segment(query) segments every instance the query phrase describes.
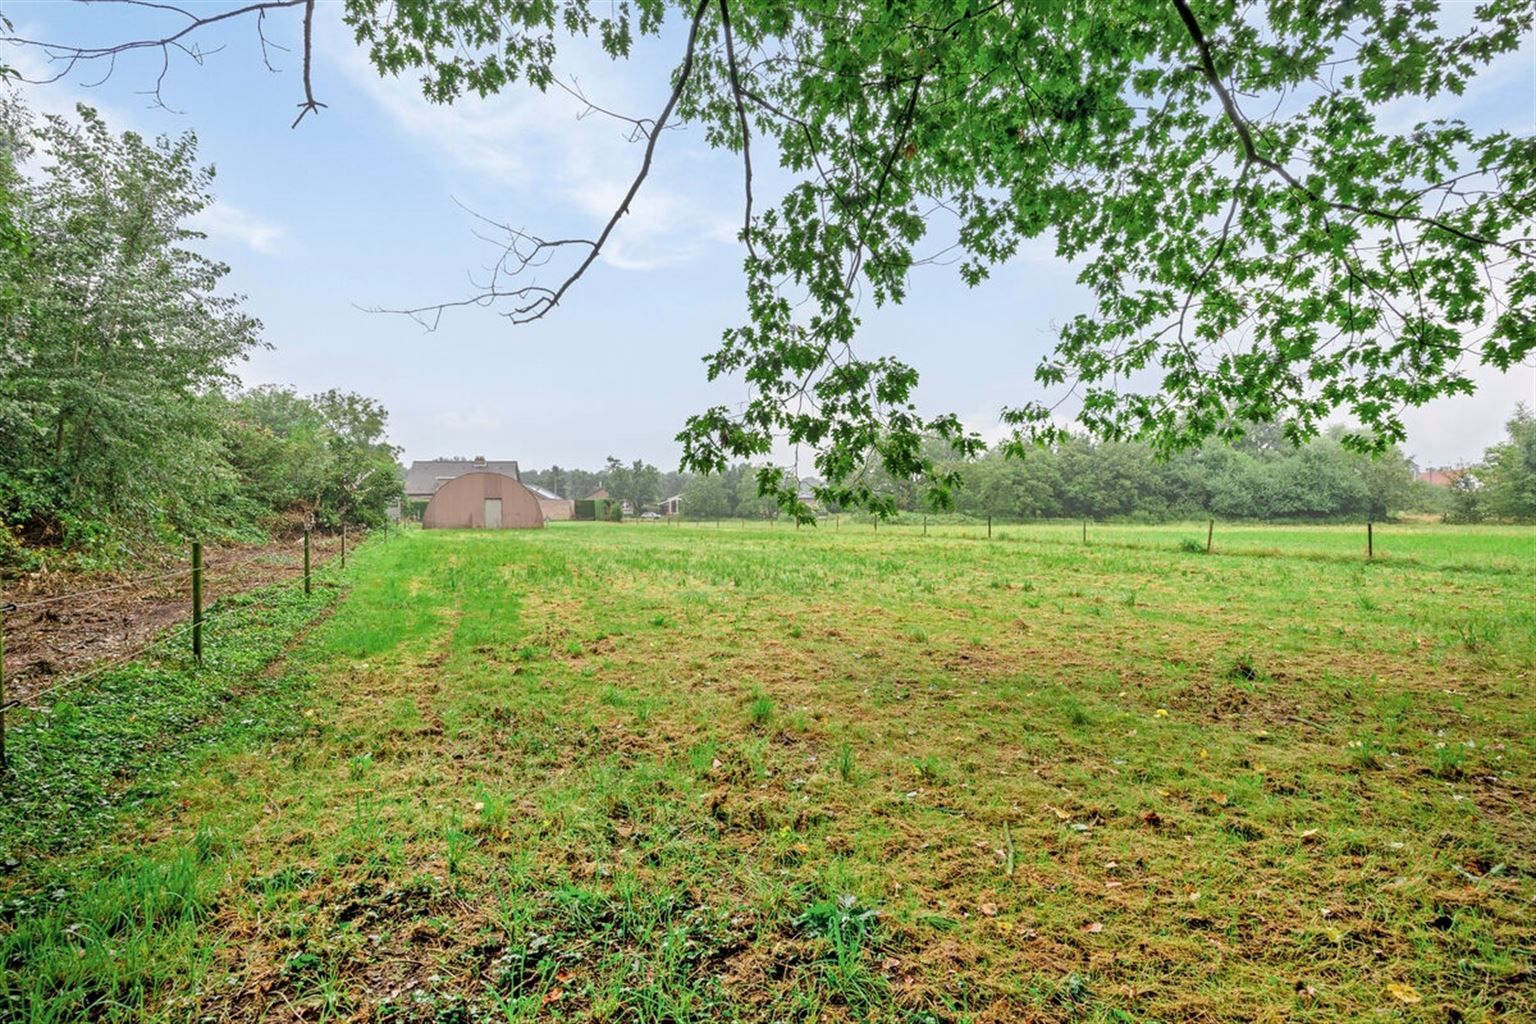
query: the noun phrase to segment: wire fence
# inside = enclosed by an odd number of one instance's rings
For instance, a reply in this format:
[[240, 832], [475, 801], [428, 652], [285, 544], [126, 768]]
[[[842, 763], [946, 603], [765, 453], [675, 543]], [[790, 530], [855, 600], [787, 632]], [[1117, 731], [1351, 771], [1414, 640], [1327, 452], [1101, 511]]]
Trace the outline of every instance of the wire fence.
[[[4, 741], [7, 714], [37, 712], [49, 704], [55, 692], [78, 687], [175, 642], [190, 639], [188, 654], [194, 668], [201, 666], [204, 636], [225, 624], [225, 615], [238, 611], [246, 613], [273, 608], [271, 601], [237, 602], [231, 600], [250, 587], [240, 587], [224, 598], [227, 603], [217, 608], [204, 606], [205, 587], [212, 581], [222, 591], [230, 582], [240, 582], [237, 573], [252, 573], [253, 562], [231, 559], [211, 564], [203, 564], [201, 543], [192, 542], [190, 567], [140, 576], [110, 585], [54, 594], [21, 603], [0, 602], [0, 772], [9, 768]], [[171, 581], [189, 581], [190, 588], [180, 588], [185, 597], [189, 619], [157, 632], [152, 639], [126, 650], [93, 660], [85, 669], [50, 680], [45, 686], [31, 690], [24, 699], [5, 699], [5, 616], [93, 598], [98, 600], [71, 609], [79, 617], [102, 616], [110, 607], [106, 595], [141, 590], [156, 584], [170, 585]], [[311, 531], [306, 531], [292, 553], [303, 557], [297, 564], [268, 564], [259, 567], [264, 574], [299, 574], [305, 595], [310, 594], [316, 576], [338, 563], [344, 569], [346, 562], [347, 531], [343, 530], [336, 555], [324, 562], [315, 561]], [[35, 620], [28, 638], [35, 641], [38, 634], [78, 632], [75, 620], [39, 629]]]
[[63, 592], [30, 601], [8, 605], [7, 610], [11, 612], [24, 611], [65, 601], [77, 600], [83, 597], [99, 595], [134, 588], [142, 587], [148, 584], [174, 578], [184, 578], [190, 576], [192, 569], [184, 569], [141, 577], [115, 584], [83, 591]]
[[1536, 529], [1522, 524], [1484, 524], [1469, 528], [1426, 521], [1368, 518], [1355, 521], [1276, 522], [1205, 517], [1195, 520], [1141, 522], [1089, 517], [1045, 518], [958, 513], [903, 512], [883, 520], [863, 511], [819, 514], [814, 525], [799, 526], [788, 516], [762, 517], [679, 515], [653, 520], [625, 520], [643, 528], [678, 526], [730, 532], [760, 531], [777, 536], [915, 538], [1107, 551], [1118, 550], [1210, 555], [1225, 558], [1252, 558], [1375, 564], [1500, 575], [1529, 572], [1536, 557]]

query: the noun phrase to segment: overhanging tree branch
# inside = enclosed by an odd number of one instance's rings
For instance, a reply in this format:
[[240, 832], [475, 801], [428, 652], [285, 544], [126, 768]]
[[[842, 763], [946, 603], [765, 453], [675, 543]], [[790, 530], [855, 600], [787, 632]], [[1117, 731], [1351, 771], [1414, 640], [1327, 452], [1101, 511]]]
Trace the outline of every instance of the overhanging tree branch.
[[[669, 97], [646, 137], [646, 144], [641, 164], [622, 199], [596, 238], [591, 240], [568, 239], [551, 242], [517, 231], [495, 270], [489, 286], [476, 296], [451, 302], [388, 311], [408, 315], [429, 326], [435, 326], [443, 311], [449, 308], [470, 305], [487, 305], [506, 299], [523, 302], [503, 314], [514, 323], [521, 324], [541, 319], [555, 308], [570, 288], [575, 285], [597, 259], [650, 173], [659, 140], [693, 74], [699, 30], [711, 0], [700, 0], [691, 20], [683, 59]], [[554, 288], [532, 284], [504, 291], [499, 286], [500, 277], [513, 276], [541, 264], [554, 247], [587, 246], [588, 252], [576, 268]], [[531, 249], [525, 252], [517, 250], [518, 241], [531, 241]], [[509, 257], [512, 265], [509, 271], [501, 272]]]
[[32, 84], [50, 84], [66, 77], [83, 65], [105, 62], [108, 67], [97, 86], [112, 76], [119, 56], [145, 50], [160, 50], [162, 57], [162, 68], [151, 91], [157, 104], [164, 106], [162, 89], [172, 52], [181, 52], [198, 65], [221, 48], [203, 50], [190, 40], [196, 33], [218, 24], [255, 16], [264, 62], [266, 48], [270, 43], [265, 36], [262, 21], [268, 13], [304, 7], [304, 52], [302, 73], [305, 96], [295, 127], [305, 114], [326, 106], [315, 99], [312, 84], [312, 22], [316, 0], [262, 0], [211, 14], [200, 14], [179, 6], [145, 0], [93, 0], [181, 16], [187, 21], [177, 31], [100, 46], [81, 46], [12, 35], [0, 37], [1, 41], [42, 51], [58, 68], [57, 73], [34, 79], [22, 78]]
[[1257, 147], [1250, 125], [1218, 71], [1210, 45], [1196, 16], [1186, 0], [1172, 0], [1188, 33], [1199, 53], [1201, 73], [1221, 103], [1225, 116], [1238, 134], [1245, 160], [1271, 171], [1293, 189], [1315, 202], [1338, 210], [1395, 223], [1405, 220], [1441, 230], [1472, 244], [1510, 248], [1506, 243], [1469, 233], [1439, 218], [1369, 207], [1324, 197], [1297, 178], [1282, 164], [1262, 154]]

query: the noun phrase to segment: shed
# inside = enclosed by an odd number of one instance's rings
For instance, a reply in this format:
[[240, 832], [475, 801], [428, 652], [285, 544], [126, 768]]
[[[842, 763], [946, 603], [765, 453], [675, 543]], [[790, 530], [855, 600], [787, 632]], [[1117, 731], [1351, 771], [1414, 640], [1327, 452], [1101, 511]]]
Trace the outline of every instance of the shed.
[[504, 474], [491, 472], [470, 472], [443, 483], [432, 496], [422, 516], [422, 528], [543, 528], [544, 518], [538, 498], [517, 480]]

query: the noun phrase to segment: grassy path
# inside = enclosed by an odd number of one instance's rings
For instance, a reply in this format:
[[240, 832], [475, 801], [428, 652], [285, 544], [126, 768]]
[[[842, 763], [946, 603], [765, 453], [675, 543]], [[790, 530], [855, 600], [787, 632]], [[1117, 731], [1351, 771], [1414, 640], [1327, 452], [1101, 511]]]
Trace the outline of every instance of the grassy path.
[[359, 551], [348, 596], [272, 673], [275, 729], [222, 735], [132, 809], [102, 846], [26, 865], [5, 880], [3, 1015], [19, 1020], [696, 1020], [1063, 1021], [1520, 1020], [1536, 1015], [1535, 833], [1536, 585], [1520, 573], [1443, 573], [1419, 564], [1206, 557], [1171, 550], [870, 534], [570, 525], [526, 534], [409, 534]]

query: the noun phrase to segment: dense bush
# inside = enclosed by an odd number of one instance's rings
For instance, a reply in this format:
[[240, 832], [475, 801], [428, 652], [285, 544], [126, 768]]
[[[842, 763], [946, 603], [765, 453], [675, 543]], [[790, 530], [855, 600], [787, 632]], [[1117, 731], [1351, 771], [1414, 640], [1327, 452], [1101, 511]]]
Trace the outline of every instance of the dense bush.
[[[197, 165], [195, 135], [147, 140], [135, 133], [113, 134], [96, 112], [82, 105], [76, 118], [51, 115], [36, 120], [12, 101], [0, 108], [0, 437], [0, 560], [14, 565], [42, 546], [56, 546], [104, 563], [117, 562], [142, 546], [197, 535], [254, 537], [279, 514], [295, 508], [326, 523], [382, 521], [386, 504], [400, 492], [394, 449], [383, 442], [384, 411], [368, 399], [332, 392], [309, 399], [272, 388], [239, 395], [233, 368], [259, 341], [260, 324], [243, 310], [241, 298], [219, 290], [229, 267], [199, 254], [189, 220], [211, 203], [212, 170]], [[31, 159], [37, 167], [27, 175], [18, 167]]]

